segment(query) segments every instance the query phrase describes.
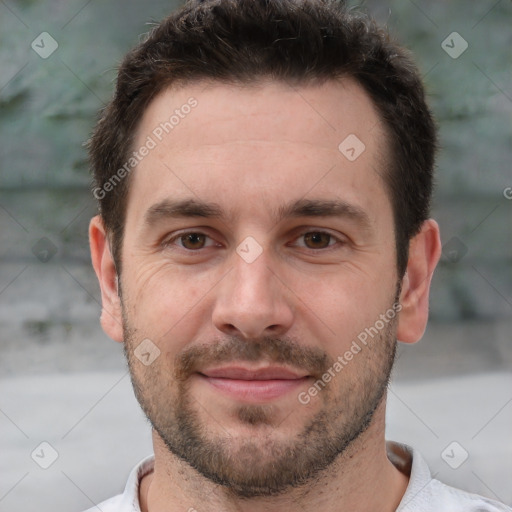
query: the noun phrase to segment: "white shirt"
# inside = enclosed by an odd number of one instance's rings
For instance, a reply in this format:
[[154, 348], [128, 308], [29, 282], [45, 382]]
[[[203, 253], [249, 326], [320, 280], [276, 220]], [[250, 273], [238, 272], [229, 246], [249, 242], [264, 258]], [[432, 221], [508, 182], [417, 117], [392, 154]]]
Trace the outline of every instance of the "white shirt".
[[[387, 441], [387, 447], [388, 457], [393, 464], [403, 472], [410, 475], [409, 484], [396, 512], [512, 512], [512, 508], [493, 500], [448, 486], [437, 480], [432, 478], [428, 466], [420, 454], [409, 446]], [[86, 512], [116, 512], [140, 512], [138, 495], [140, 480], [154, 469], [154, 457], [150, 456], [139, 463], [130, 474], [124, 493], [107, 500], [90, 509]]]

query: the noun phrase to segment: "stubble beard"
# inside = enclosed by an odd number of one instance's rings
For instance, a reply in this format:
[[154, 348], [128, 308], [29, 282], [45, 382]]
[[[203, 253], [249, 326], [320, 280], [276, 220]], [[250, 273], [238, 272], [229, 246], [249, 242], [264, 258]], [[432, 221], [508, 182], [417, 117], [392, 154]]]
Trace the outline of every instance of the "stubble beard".
[[[165, 367], [166, 358], [161, 356], [150, 366], [144, 367], [133, 353], [139, 340], [135, 329], [124, 317], [125, 350], [135, 394], [144, 412], [155, 430], [171, 453], [185, 462], [210, 481], [223, 486], [235, 496], [241, 498], [275, 496], [300, 487], [318, 477], [341, 456], [370, 426], [376, 410], [385, 398], [396, 350], [396, 318], [392, 319], [354, 358], [349, 364], [358, 364], [360, 372], [350, 372], [351, 380], [347, 380], [347, 368], [343, 369], [316, 397], [323, 401], [321, 408], [294, 437], [278, 436], [280, 425], [273, 420], [272, 406], [250, 405], [234, 407], [234, 414], [245, 431], [250, 425], [254, 430], [254, 435], [232, 437], [218, 425], [218, 414], [207, 414], [208, 404], [200, 404], [191, 394], [189, 377], [197, 366], [205, 362], [270, 360], [277, 363], [292, 362], [299, 368], [308, 368], [312, 374], [321, 375], [334, 363], [334, 359], [317, 349], [307, 349], [286, 338], [263, 338], [254, 343], [234, 337], [224, 339], [218, 343], [186, 350], [174, 360], [174, 368]], [[303, 406], [298, 400], [290, 416], [303, 412]]]

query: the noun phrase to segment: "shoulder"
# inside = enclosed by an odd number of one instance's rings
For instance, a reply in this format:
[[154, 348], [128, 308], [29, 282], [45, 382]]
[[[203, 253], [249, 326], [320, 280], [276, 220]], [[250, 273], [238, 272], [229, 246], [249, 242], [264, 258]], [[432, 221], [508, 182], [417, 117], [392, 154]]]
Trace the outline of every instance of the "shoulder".
[[396, 512], [512, 512], [512, 508], [493, 500], [452, 487], [432, 478], [427, 464], [419, 452], [408, 446], [391, 442], [387, 442], [388, 457], [393, 464], [404, 473], [409, 475], [409, 485]]
[[123, 508], [123, 494], [118, 494], [120, 495], [115, 496], [100, 503], [83, 512], [98, 512], [99, 509], [103, 512], [125, 512], [126, 509]]
[[411, 512], [416, 510], [421, 511], [437, 511], [444, 510], [452, 512], [512, 512], [511, 508], [497, 501], [461, 490], [447, 485], [433, 478], [418, 497], [420, 502], [424, 504], [418, 508], [412, 507]]
[[93, 506], [84, 512], [98, 512], [99, 509], [102, 512], [140, 512], [139, 500], [138, 496], [139, 492], [139, 485], [142, 478], [153, 470], [154, 466], [154, 456], [149, 456], [136, 465], [130, 473], [124, 492]]

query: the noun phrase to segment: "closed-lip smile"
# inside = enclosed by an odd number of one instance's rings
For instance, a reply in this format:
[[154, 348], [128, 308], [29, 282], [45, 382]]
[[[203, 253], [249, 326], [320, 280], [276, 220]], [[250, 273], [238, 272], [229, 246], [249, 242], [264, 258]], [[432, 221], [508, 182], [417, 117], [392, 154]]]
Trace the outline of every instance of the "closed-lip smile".
[[238, 365], [209, 368], [198, 372], [199, 377], [218, 390], [236, 400], [246, 402], [266, 402], [280, 397], [301, 386], [310, 376], [306, 373], [280, 366], [271, 366], [256, 368], [250, 368]]

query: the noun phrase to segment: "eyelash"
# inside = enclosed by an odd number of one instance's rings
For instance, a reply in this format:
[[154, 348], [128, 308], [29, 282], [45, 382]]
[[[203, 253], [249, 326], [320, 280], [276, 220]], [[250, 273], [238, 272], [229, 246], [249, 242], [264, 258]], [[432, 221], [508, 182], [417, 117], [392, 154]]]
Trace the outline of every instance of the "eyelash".
[[[177, 240], [179, 240], [183, 238], [188, 235], [194, 234], [195, 235], [200, 235], [204, 236], [208, 239], [213, 241], [213, 238], [206, 234], [202, 232], [198, 231], [185, 231], [187, 232], [182, 232], [164, 241], [163, 244], [164, 247], [168, 247], [173, 244]], [[200, 252], [198, 251], [205, 248], [204, 246], [200, 249], [192, 250], [178, 245], [179, 248], [185, 251], [190, 252]], [[215, 245], [213, 244], [207, 247]]]
[[[316, 249], [310, 248], [305, 246], [301, 246], [302, 249], [313, 252], [332, 250], [336, 248], [336, 246], [344, 246], [347, 242], [331, 233], [331, 232], [319, 229], [315, 230], [313, 229], [309, 229], [301, 232], [294, 240], [295, 241], [308, 234], [321, 234], [329, 236], [331, 238], [329, 242], [334, 241], [334, 243], [329, 243], [328, 247]], [[164, 240], [162, 244], [163, 248], [169, 248], [177, 241], [190, 234], [206, 236], [205, 237], [213, 242], [213, 238], [206, 234], [200, 231], [185, 231], [177, 234], [168, 239]], [[187, 249], [181, 245], [177, 245], [178, 249], [188, 253], [197, 253], [202, 250], [219, 244], [214, 243], [205, 247], [202, 247], [198, 249]]]

